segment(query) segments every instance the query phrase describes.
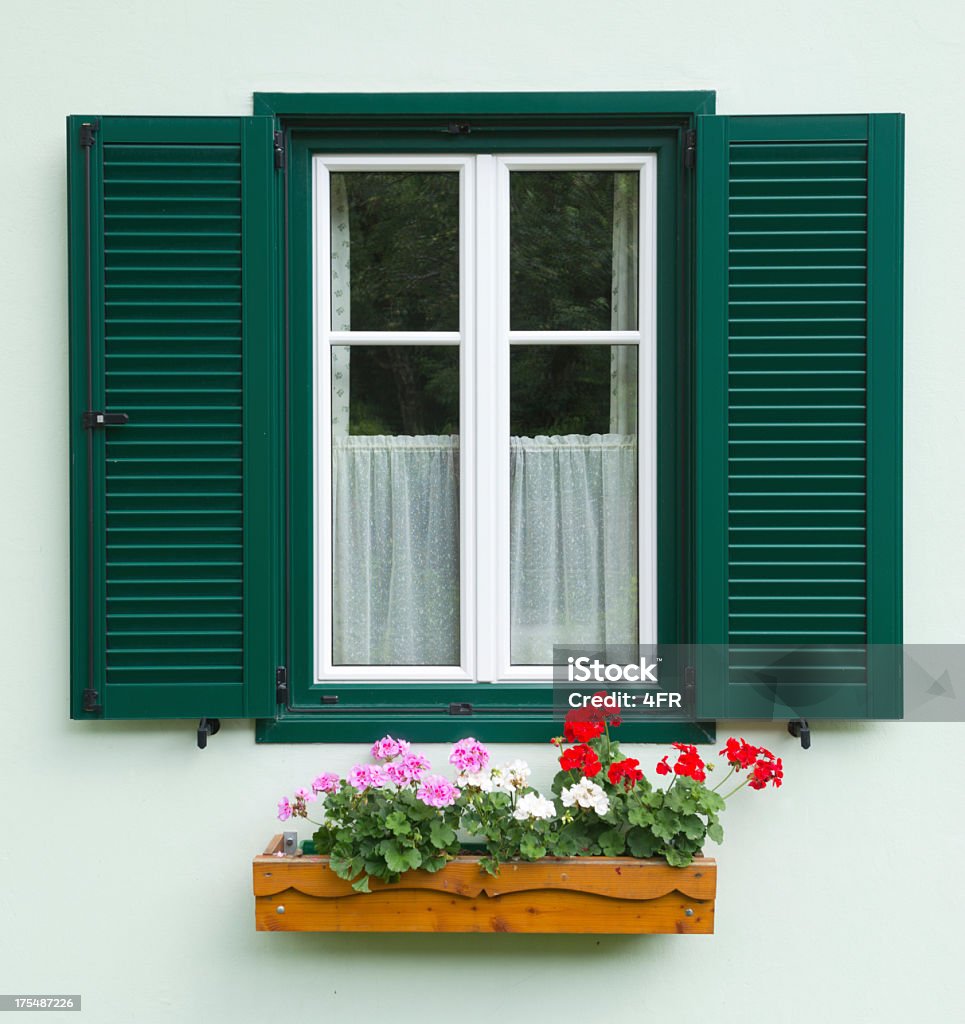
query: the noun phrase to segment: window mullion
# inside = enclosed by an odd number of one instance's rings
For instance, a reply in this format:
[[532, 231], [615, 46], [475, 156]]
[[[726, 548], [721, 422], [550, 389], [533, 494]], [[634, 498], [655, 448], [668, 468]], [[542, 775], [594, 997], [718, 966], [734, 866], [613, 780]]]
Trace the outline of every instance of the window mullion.
[[476, 261], [474, 346], [475, 350], [475, 410], [474, 427], [477, 487], [475, 548], [476, 556], [476, 678], [481, 682], [491, 682], [497, 679], [498, 617], [501, 611], [498, 571], [503, 553], [498, 541], [497, 525], [501, 498], [499, 448], [500, 416], [507, 420], [505, 385], [499, 378], [498, 354], [502, 343], [498, 331], [497, 298], [498, 241], [497, 236], [497, 161], [492, 155], [478, 155], [475, 160], [475, 223]]

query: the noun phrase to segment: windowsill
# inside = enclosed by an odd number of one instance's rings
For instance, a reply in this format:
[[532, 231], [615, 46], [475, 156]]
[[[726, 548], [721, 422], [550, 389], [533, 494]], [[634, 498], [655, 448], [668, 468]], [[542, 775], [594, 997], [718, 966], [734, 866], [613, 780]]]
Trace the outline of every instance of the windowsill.
[[[483, 742], [546, 743], [551, 737], [562, 734], [562, 723], [548, 711], [499, 713], [480, 711], [469, 714], [448, 714], [444, 711], [424, 713], [386, 713], [385, 709], [374, 707], [370, 709], [284, 709], [273, 719], [259, 719], [256, 724], [256, 742], [261, 743], [337, 742], [350, 743], [371, 743], [373, 736], [388, 729], [395, 735], [415, 742], [453, 742], [470, 734]], [[624, 721], [620, 730], [621, 743], [707, 743], [716, 741], [716, 721], [685, 722], [664, 720], [648, 722]]]

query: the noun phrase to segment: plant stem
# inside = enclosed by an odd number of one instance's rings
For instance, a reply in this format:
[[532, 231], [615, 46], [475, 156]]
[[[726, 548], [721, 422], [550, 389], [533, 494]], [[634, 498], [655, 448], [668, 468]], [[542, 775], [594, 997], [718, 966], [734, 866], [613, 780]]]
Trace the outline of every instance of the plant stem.
[[733, 775], [736, 769], [735, 766], [731, 766], [730, 770], [727, 776], [721, 779], [717, 786], [713, 787], [712, 792], [715, 792], [720, 789], [723, 784]]
[[722, 799], [727, 800], [742, 788], [746, 785], [749, 780], [747, 778], [742, 782], [729, 793], [725, 796], [722, 796]]

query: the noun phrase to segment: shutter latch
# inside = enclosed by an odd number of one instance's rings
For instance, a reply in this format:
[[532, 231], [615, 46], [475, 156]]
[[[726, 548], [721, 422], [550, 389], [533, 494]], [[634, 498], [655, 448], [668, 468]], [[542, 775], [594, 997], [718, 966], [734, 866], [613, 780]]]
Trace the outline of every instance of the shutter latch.
[[79, 141], [81, 148], [92, 148], [94, 144], [94, 136], [96, 132], [100, 128], [99, 120], [94, 120], [96, 121], [81, 123]]
[[284, 131], [273, 131], [274, 157], [274, 165], [276, 170], [283, 170], [286, 165], [286, 155], [284, 135]]
[[287, 704], [288, 696], [288, 686], [287, 667], [279, 665], [276, 669], [276, 703], [283, 704]]
[[684, 132], [683, 164], [685, 168], [690, 169], [694, 168], [695, 162], [697, 134], [695, 129], [689, 129]]
[[124, 413], [109, 413], [101, 411], [85, 411], [82, 415], [82, 423], [83, 429], [92, 429], [123, 425], [127, 423], [129, 419], [128, 414]]
[[473, 705], [469, 702], [459, 702], [457, 703], [450, 703], [448, 707], [448, 714], [451, 716], [471, 716], [473, 713]]

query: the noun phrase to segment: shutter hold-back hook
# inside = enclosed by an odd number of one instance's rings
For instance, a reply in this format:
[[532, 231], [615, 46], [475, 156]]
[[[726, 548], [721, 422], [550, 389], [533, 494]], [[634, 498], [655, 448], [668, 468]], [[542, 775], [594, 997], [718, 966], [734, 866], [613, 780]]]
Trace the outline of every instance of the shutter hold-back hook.
[[220, 729], [220, 720], [216, 718], [201, 717], [197, 731], [197, 745], [199, 749], [206, 749], [208, 736], [216, 734]]

